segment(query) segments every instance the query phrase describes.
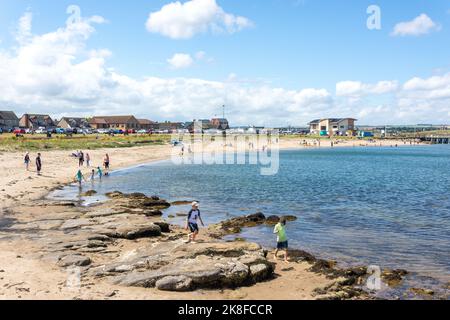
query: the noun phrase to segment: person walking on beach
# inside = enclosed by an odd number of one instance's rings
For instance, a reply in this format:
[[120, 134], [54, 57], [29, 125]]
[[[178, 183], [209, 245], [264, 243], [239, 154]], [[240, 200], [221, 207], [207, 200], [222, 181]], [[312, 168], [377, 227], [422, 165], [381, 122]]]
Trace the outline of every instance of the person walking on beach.
[[87, 167], [90, 167], [90, 159], [91, 161], [89, 153], [86, 153], [86, 163]]
[[80, 186], [81, 186], [81, 185], [83, 181], [84, 180], [85, 180], [84, 176], [81, 170], [78, 170], [78, 171], [75, 177]]
[[37, 173], [39, 175], [41, 175], [42, 165], [41, 153], [38, 153], [38, 154], [35, 161], [36, 165]]
[[198, 221], [200, 221], [203, 227], [205, 226], [201, 217], [201, 214], [199, 208], [199, 203], [197, 202], [193, 202], [192, 204], [192, 208], [189, 213], [187, 219], [186, 230], [190, 230], [191, 232], [188, 238], [187, 243], [191, 243], [189, 242], [195, 243], [196, 237], [198, 236], [199, 232], [199, 228]]
[[277, 234], [277, 248], [274, 256], [275, 260], [278, 260], [278, 252], [281, 251], [285, 251], [284, 261], [288, 263], [288, 239], [286, 233], [286, 227], [287, 219], [284, 217], [282, 217], [279, 223], [275, 226], [274, 230], [274, 234]]
[[29, 171], [30, 158], [29, 153], [30, 152], [27, 152], [24, 158], [24, 160], [25, 166], [27, 171]]
[[90, 178], [91, 182], [94, 182], [95, 178], [95, 171], [96, 170], [92, 169]]

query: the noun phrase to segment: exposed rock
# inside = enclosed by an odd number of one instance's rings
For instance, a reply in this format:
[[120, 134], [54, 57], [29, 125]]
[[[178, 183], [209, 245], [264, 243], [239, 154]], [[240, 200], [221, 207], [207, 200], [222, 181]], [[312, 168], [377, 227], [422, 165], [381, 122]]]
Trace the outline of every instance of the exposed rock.
[[243, 228], [249, 227], [253, 227], [261, 225], [265, 222], [266, 218], [263, 213], [257, 213], [241, 217], [233, 218], [218, 224], [217, 227], [223, 234], [233, 234], [240, 233]]
[[184, 276], [168, 276], [157, 281], [155, 285], [157, 289], [164, 291], [174, 291], [178, 292], [191, 291], [193, 288], [193, 282], [191, 278]]
[[436, 293], [434, 291], [430, 289], [418, 288], [411, 288], [410, 291], [415, 294], [417, 295], [428, 296], [432, 296]]
[[402, 282], [403, 278], [409, 273], [405, 270], [400, 269], [396, 270], [384, 270], [382, 274], [382, 280], [387, 283], [390, 287], [394, 287], [399, 285]]
[[295, 216], [291, 215], [285, 215], [283, 216], [288, 222], [292, 222], [297, 220], [299, 219]]
[[[217, 233], [212, 236], [219, 238], [225, 235], [240, 233], [242, 230], [242, 228], [247, 228], [254, 227], [265, 224], [271, 225], [275, 225], [280, 221], [281, 217], [273, 215], [266, 218], [266, 216], [261, 212], [241, 217], [232, 218], [232, 219], [222, 222], [215, 226]], [[289, 221], [293, 221], [297, 219], [295, 216], [283, 216]]]
[[289, 215], [281, 216], [272, 215], [272, 216], [267, 217], [265, 223], [269, 225], [275, 225], [279, 223], [282, 217], [283, 217], [289, 222], [296, 221], [297, 219], [297, 217]]
[[170, 227], [170, 225], [168, 223], [164, 222], [155, 222], [154, 224], [160, 227], [161, 231], [161, 232], [165, 233], [169, 233], [171, 232]]
[[113, 191], [115, 192], [106, 193], [105, 195], [110, 198], [114, 199], [116, 198], [120, 198], [124, 196], [124, 194], [123, 193], [118, 191]]
[[67, 220], [61, 227], [62, 230], [73, 229], [75, 229], [83, 227], [92, 225], [94, 223], [90, 220], [88, 219], [84, 219], [80, 218], [82, 219], [75, 219]]
[[80, 255], [69, 255], [63, 257], [58, 261], [58, 265], [61, 267], [78, 266], [87, 266], [91, 264], [91, 258]]
[[317, 260], [316, 260], [312, 267], [309, 270], [313, 272], [320, 273], [328, 274], [329, 275], [334, 275], [332, 274], [336, 271], [335, 269], [336, 263], [335, 261], [331, 261], [319, 259]]
[[156, 237], [161, 236], [161, 229], [158, 225], [154, 224], [144, 225], [139, 225], [125, 224], [120, 226], [113, 231], [105, 231], [104, 234], [112, 238], [119, 238], [131, 240], [142, 238]]
[[267, 279], [270, 278], [273, 272], [273, 266], [269, 266], [266, 264], [258, 264], [256, 265], [251, 265], [250, 268], [250, 278], [251, 276], [253, 282], [259, 282]]
[[87, 191], [81, 194], [82, 197], [90, 197], [98, 193], [96, 192], [98, 191], [92, 190], [88, 190], [90, 191]]
[[268, 217], [267, 216], [266, 223], [267, 224], [271, 225], [275, 225], [278, 224], [280, 221], [280, 217], [278, 216], [273, 215]]
[[[273, 264], [267, 261], [260, 246], [256, 244], [246, 243], [204, 243], [194, 245], [171, 242], [167, 243], [161, 243], [127, 256], [125, 261], [105, 267], [103, 272], [97, 272], [97, 276], [115, 276], [114, 283], [127, 286], [150, 287], [156, 287], [165, 290], [192, 290], [198, 288], [232, 288], [262, 281], [271, 277], [274, 269]], [[125, 273], [118, 270], [119, 264], [131, 266], [133, 271]]]
[[167, 208], [171, 206], [171, 204], [164, 200], [156, 196], [149, 197], [142, 193], [136, 193], [126, 194], [116, 191], [115, 192], [107, 193], [106, 196], [112, 199], [120, 206], [127, 209], [151, 209], [156, 210], [163, 209]]

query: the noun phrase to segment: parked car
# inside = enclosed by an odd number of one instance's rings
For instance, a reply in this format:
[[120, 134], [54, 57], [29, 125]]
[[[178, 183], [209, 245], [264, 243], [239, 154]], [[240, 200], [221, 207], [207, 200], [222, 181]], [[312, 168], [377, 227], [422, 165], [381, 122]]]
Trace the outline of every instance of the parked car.
[[62, 128], [56, 128], [55, 131], [56, 134], [65, 134], [66, 132], [66, 130]]
[[15, 129], [14, 129], [13, 133], [17, 135], [18, 134], [24, 134], [26, 133], [25, 129], [17, 128]]
[[109, 134], [110, 131], [107, 129], [98, 129], [96, 130], [98, 134]]
[[39, 127], [38, 129], [33, 132], [36, 134], [43, 134], [47, 133], [47, 132], [46, 128], [42, 127]]
[[140, 130], [136, 132], [139, 134], [146, 134], [149, 132], [147, 130], [143, 129]]

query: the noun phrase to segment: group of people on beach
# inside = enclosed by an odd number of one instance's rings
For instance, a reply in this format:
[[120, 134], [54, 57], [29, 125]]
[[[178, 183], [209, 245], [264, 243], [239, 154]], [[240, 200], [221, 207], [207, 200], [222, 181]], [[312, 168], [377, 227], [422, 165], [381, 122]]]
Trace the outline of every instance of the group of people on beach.
[[[96, 170], [94, 169], [91, 170], [89, 179], [91, 182], [95, 181], [96, 175], [101, 181], [103, 176], [109, 176], [110, 162], [110, 158], [109, 154], [105, 154], [103, 162], [104, 171], [101, 166], [97, 166]], [[83, 181], [87, 181], [81, 169], [84, 164], [85, 160], [87, 167], [90, 167], [90, 163], [91, 159], [89, 154], [87, 152], [85, 157], [83, 152], [79, 151], [76, 155], [79, 160], [79, 165], [80, 169], [76, 172], [75, 179], [81, 187]]]
[[[91, 167], [91, 158], [89, 153], [84, 154], [81, 150], [76, 153], [72, 154], [72, 156], [78, 158], [78, 164], [80, 169], [77, 172], [75, 176], [75, 180], [81, 185], [83, 181], [87, 181], [86, 180], [83, 173], [80, 167], [83, 167], [85, 162], [87, 167]], [[103, 176], [108, 176], [110, 167], [110, 158], [109, 154], [105, 154], [103, 161], [103, 170], [101, 166], [97, 166], [96, 170], [92, 169], [90, 176], [90, 181], [94, 181], [96, 176], [101, 180]], [[41, 153], [37, 153], [35, 160], [36, 171], [39, 176], [41, 175], [43, 162]], [[31, 160], [31, 156], [29, 152], [26, 152], [24, 159], [24, 163], [26, 171], [30, 171]]]
[[[192, 208], [189, 212], [186, 221], [185, 230], [190, 232], [187, 239], [186, 243], [195, 243], [197, 237], [199, 233], [199, 221], [204, 228], [205, 225], [202, 219], [199, 203], [196, 201], [192, 203]], [[288, 239], [286, 230], [287, 220], [285, 217], [281, 217], [279, 223], [275, 227], [273, 233], [277, 235], [277, 247], [274, 255], [274, 259], [278, 261], [278, 255], [280, 251], [284, 251], [284, 260], [287, 264], [289, 262], [288, 257]]]
[[[38, 175], [41, 175], [42, 167], [42, 162], [41, 153], [38, 153], [35, 159], [36, 170]], [[27, 152], [24, 157], [24, 162], [26, 170], [28, 171], [30, 170], [31, 158], [30, 154], [31, 153]]]
[[87, 167], [90, 167], [90, 161], [91, 161], [89, 153], [84, 154], [81, 150], [74, 154], [74, 155], [78, 160], [79, 167], [83, 167], [85, 162]]

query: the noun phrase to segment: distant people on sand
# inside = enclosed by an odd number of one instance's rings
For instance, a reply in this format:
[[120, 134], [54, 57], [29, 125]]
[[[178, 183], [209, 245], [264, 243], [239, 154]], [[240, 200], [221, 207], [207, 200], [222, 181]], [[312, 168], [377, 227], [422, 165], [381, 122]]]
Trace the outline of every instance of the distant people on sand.
[[279, 251], [283, 251], [285, 252], [284, 259], [285, 262], [289, 262], [288, 259], [288, 240], [286, 232], [286, 227], [287, 219], [284, 217], [282, 217], [279, 223], [275, 226], [274, 230], [274, 234], [277, 234], [277, 248], [275, 252], [274, 259], [278, 261], [278, 253]]
[[42, 168], [42, 164], [41, 153], [38, 153], [35, 161], [36, 165], [37, 173], [39, 175], [41, 175]]
[[190, 232], [187, 242], [187, 243], [191, 243], [189, 242], [195, 243], [196, 237], [198, 236], [199, 232], [199, 227], [198, 222], [199, 220], [203, 227], [205, 226], [201, 217], [201, 214], [199, 208], [199, 203], [197, 202], [193, 202], [192, 204], [192, 208], [189, 213], [187, 218], [186, 229], [186, 230], [190, 230], [191, 234]]
[[30, 160], [31, 162], [29, 152], [27, 152], [24, 158], [24, 163], [27, 171], [29, 171], [29, 170]]

